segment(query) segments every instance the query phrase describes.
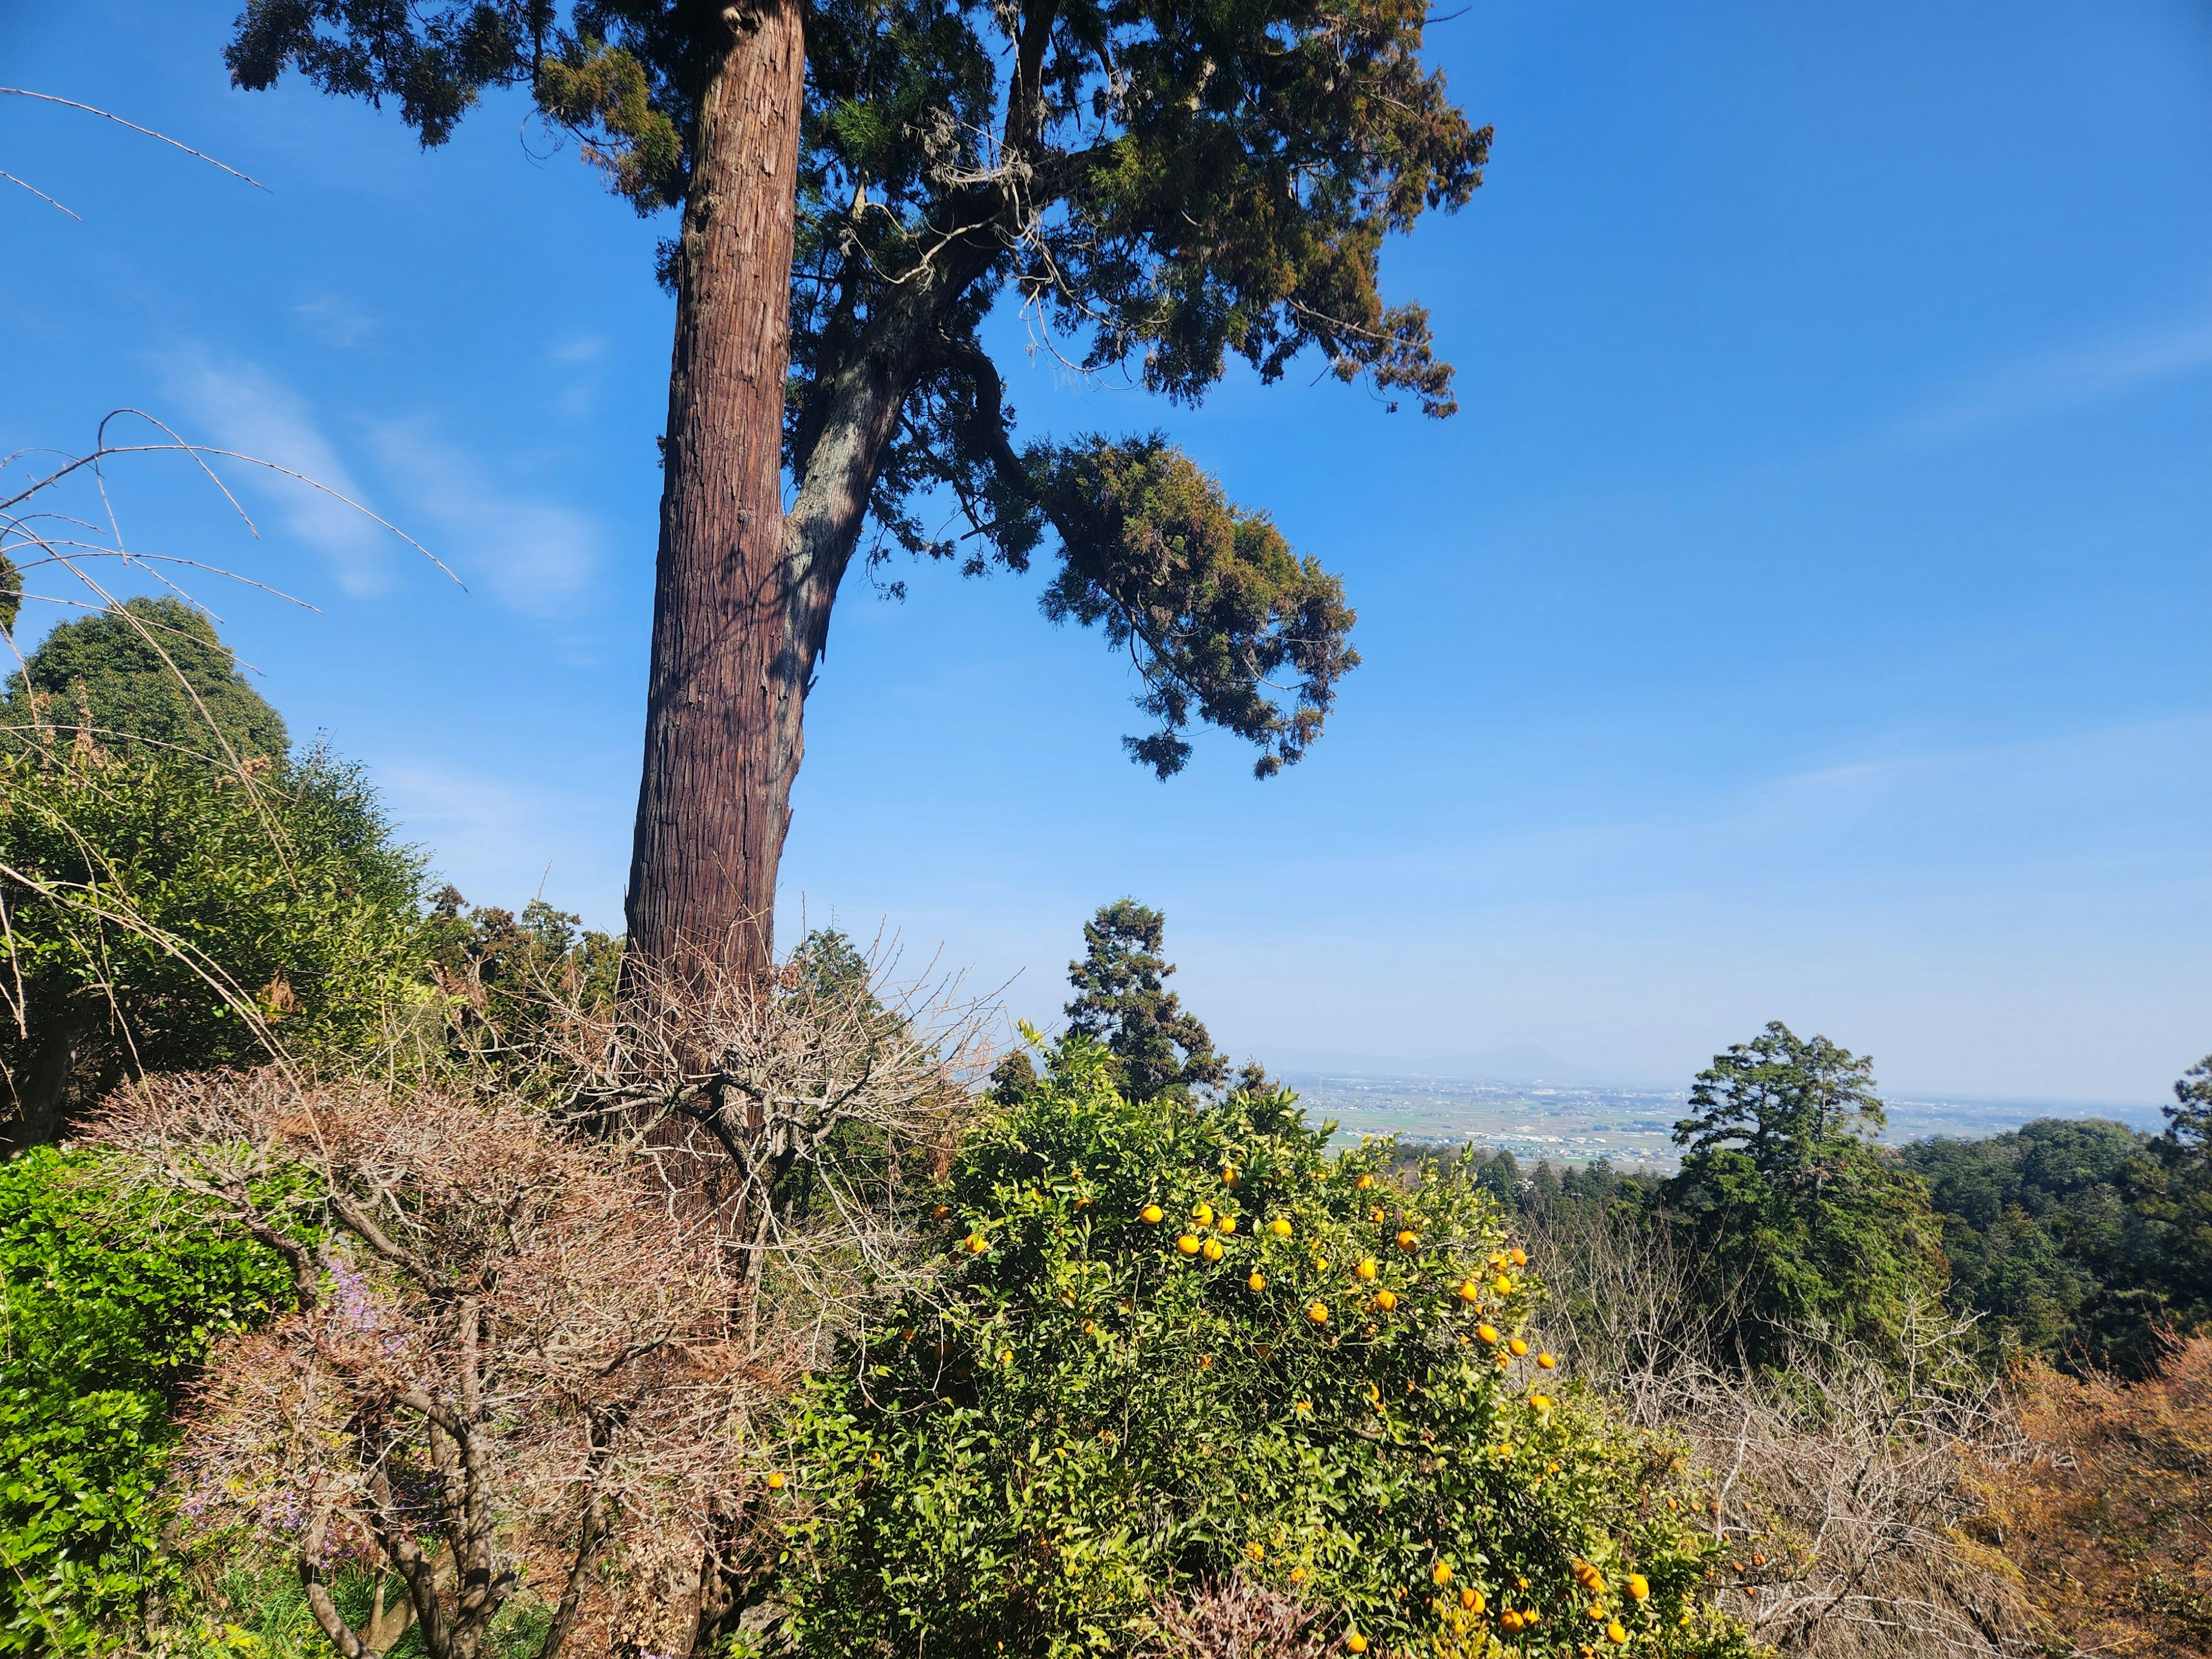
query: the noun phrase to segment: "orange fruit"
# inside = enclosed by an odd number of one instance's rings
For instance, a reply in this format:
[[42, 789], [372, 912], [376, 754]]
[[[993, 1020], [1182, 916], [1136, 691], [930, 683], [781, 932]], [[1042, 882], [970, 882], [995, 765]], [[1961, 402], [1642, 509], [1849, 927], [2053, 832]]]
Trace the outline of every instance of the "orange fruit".
[[1249, 1289], [1255, 1292], [1263, 1291], [1266, 1286], [1267, 1281], [1261, 1272], [1255, 1271], [1249, 1276], [1247, 1282]]
[[1439, 1587], [1449, 1585], [1453, 1575], [1453, 1570], [1448, 1562], [1439, 1561], [1432, 1567], [1431, 1576], [1433, 1582]]
[[786, 1485], [786, 1476], [779, 1471], [769, 1474], [766, 1478], [766, 1484], [770, 1490], [780, 1490]]
[[1210, 1238], [1205, 1241], [1202, 1246], [1202, 1252], [1206, 1259], [1211, 1261], [1218, 1261], [1223, 1259], [1225, 1253], [1224, 1246], [1217, 1239]]
[[1410, 1253], [1419, 1249], [1419, 1236], [1411, 1230], [1399, 1231], [1396, 1237], [1396, 1243], [1402, 1251]]
[[1537, 1363], [1540, 1367], [1547, 1370], [1555, 1368], [1557, 1362], [1553, 1356], [1547, 1352], [1540, 1352], [1536, 1357]]
[[1176, 1249], [1186, 1256], [1196, 1255], [1201, 1248], [1201, 1242], [1196, 1235], [1186, 1233], [1176, 1240]]
[[1633, 1599], [1640, 1602], [1647, 1599], [1650, 1593], [1649, 1583], [1644, 1575], [1632, 1572], [1628, 1575], [1626, 1582], [1628, 1594]]
[[1527, 1267], [1528, 1258], [1525, 1249], [1516, 1248], [1509, 1252], [1509, 1258], [1512, 1265], [1517, 1267]]
[[1501, 1273], [1494, 1279], [1494, 1288], [1500, 1296], [1510, 1296], [1515, 1291], [1515, 1282], [1510, 1277]]
[[1221, 1182], [1224, 1187], [1233, 1188], [1239, 1183], [1240, 1176], [1239, 1171], [1233, 1166], [1224, 1166], [1221, 1172]]
[[1540, 1394], [1533, 1394], [1529, 1396], [1528, 1402], [1532, 1408], [1541, 1413], [1547, 1413], [1552, 1409], [1553, 1402], [1549, 1396]]
[[1366, 1190], [1371, 1188], [1375, 1183], [1375, 1176], [1370, 1173], [1360, 1175], [1355, 1183], [1356, 1190]]
[[1232, 1235], [1237, 1231], [1237, 1217], [1225, 1215], [1219, 1218], [1216, 1224], [1219, 1231], [1226, 1235]]
[[1499, 1340], [1499, 1334], [1494, 1327], [1486, 1322], [1477, 1327], [1476, 1334], [1486, 1344], [1495, 1345]]
[[1270, 1223], [1269, 1231], [1274, 1236], [1279, 1237], [1290, 1237], [1293, 1231], [1292, 1223], [1286, 1218], [1278, 1218]]
[[979, 1234], [970, 1234], [965, 1241], [965, 1248], [972, 1254], [979, 1255], [985, 1252], [988, 1247], [988, 1240]]
[[1373, 1256], [1362, 1259], [1356, 1266], [1354, 1271], [1358, 1277], [1364, 1280], [1372, 1280], [1377, 1277], [1380, 1265]]
[[1255, 1563], [1264, 1559], [1265, 1551], [1262, 1546], [1256, 1541], [1250, 1541], [1244, 1547], [1244, 1553], [1248, 1559]]
[[1157, 1224], [1164, 1218], [1164, 1211], [1158, 1204], [1146, 1204], [1139, 1212], [1140, 1217], [1146, 1223]]
[[1469, 1612], [1480, 1611], [1482, 1601], [1481, 1592], [1472, 1586], [1466, 1586], [1461, 1590], [1459, 1598], [1462, 1607]]
[[1303, 1565], [1293, 1568], [1288, 1576], [1290, 1583], [1295, 1585], [1303, 1583], [1308, 1575]]
[[1346, 1638], [1346, 1646], [1353, 1655], [1364, 1654], [1368, 1650], [1369, 1640], [1364, 1635], [1356, 1630], [1348, 1633]]
[[1528, 1352], [1528, 1345], [1522, 1339], [1516, 1337], [1510, 1340], [1508, 1346], [1516, 1358], [1525, 1357]]
[[1376, 1306], [1385, 1311], [1394, 1310], [1398, 1301], [1396, 1294], [1391, 1290], [1386, 1288], [1376, 1291], [1374, 1300]]
[[1508, 1608], [1502, 1611], [1498, 1616], [1500, 1625], [1509, 1631], [1516, 1632], [1522, 1628], [1525, 1621], [1523, 1614], [1516, 1610]]
[[1462, 1302], [1472, 1304], [1480, 1300], [1480, 1288], [1472, 1279], [1462, 1280], [1456, 1288], [1455, 1294]]
[[1607, 1626], [1606, 1635], [1608, 1641], [1616, 1645], [1625, 1645], [1629, 1639], [1627, 1632], [1616, 1619]]
[[1200, 1227], [1211, 1225], [1214, 1219], [1214, 1212], [1210, 1205], [1201, 1202], [1191, 1211], [1191, 1219]]
[[1325, 1304], [1316, 1301], [1310, 1304], [1306, 1311], [1310, 1321], [1317, 1325], [1324, 1325], [1329, 1321], [1329, 1311]]

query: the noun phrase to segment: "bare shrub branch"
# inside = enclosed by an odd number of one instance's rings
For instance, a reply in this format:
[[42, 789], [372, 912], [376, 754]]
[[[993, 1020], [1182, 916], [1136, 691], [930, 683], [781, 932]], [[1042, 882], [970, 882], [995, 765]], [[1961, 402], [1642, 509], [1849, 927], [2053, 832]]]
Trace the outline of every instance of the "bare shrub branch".
[[1313, 1626], [1312, 1611], [1291, 1596], [1241, 1577], [1205, 1582], [1186, 1597], [1158, 1597], [1153, 1607], [1154, 1637], [1146, 1652], [1156, 1659], [1318, 1659], [1327, 1644]]
[[[252, 1237], [291, 1240], [301, 1305], [272, 1328], [226, 1341], [189, 1409], [178, 1468], [187, 1514], [205, 1528], [240, 1523], [287, 1539], [318, 1620], [342, 1653], [368, 1651], [368, 1633], [348, 1627], [328, 1594], [326, 1575], [343, 1563], [396, 1571], [432, 1659], [475, 1659], [500, 1608], [524, 1582], [564, 1586], [540, 1659], [551, 1659], [588, 1611], [620, 1642], [659, 1652], [689, 1651], [705, 1583], [743, 1570], [769, 1493], [780, 1406], [798, 1379], [797, 1348], [772, 1321], [741, 1340], [730, 1316], [741, 1293], [710, 1217], [665, 1203], [651, 1168], [611, 1141], [564, 1135], [512, 1097], [343, 1085], [303, 1089], [276, 1070], [138, 1082], [110, 1103], [94, 1135], [127, 1155], [143, 1176], [209, 1197]], [[298, 1264], [309, 1222], [326, 1229], [312, 1280]]]
[[948, 1168], [953, 1142], [994, 1056], [984, 1036], [998, 1018], [994, 1003], [960, 998], [957, 981], [924, 976], [896, 985], [896, 951], [879, 939], [868, 955], [833, 964], [796, 951], [764, 988], [742, 975], [677, 975], [636, 965], [629, 997], [599, 1014], [568, 1007], [552, 1028], [574, 1045], [562, 1064], [574, 1079], [566, 1111], [617, 1135], [659, 1169], [671, 1204], [706, 1205], [738, 1259], [748, 1311], [804, 1310], [807, 1364], [821, 1363], [836, 1336], [923, 1281], [928, 1272], [916, 1204], [922, 1188]]
[[2039, 1652], [2016, 1571], [1972, 1535], [1989, 1469], [2015, 1467], [2027, 1452], [2002, 1381], [1973, 1364], [1965, 1340], [1971, 1322], [1931, 1309], [1910, 1317], [1893, 1353], [1807, 1340], [1791, 1364], [1771, 1373], [1714, 1363], [1738, 1309], [1700, 1304], [1690, 1290], [1712, 1277], [1664, 1227], [1583, 1211], [1537, 1224], [1529, 1243], [1533, 1265], [1554, 1292], [1539, 1326], [1569, 1370], [1642, 1428], [1682, 1436], [1714, 1481], [1704, 1523], [1729, 1548], [1723, 1570], [1739, 1613], [1778, 1654], [1817, 1659], [1905, 1659], [1905, 1656], [2013, 1656]]

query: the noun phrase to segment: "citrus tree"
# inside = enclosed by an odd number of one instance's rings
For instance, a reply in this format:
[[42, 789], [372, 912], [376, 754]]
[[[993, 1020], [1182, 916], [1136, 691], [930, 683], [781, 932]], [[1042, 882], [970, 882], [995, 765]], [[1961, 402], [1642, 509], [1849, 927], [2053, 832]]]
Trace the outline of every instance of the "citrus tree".
[[1049, 1056], [1044, 1081], [975, 1133], [952, 1165], [934, 1213], [951, 1262], [932, 1296], [910, 1297], [854, 1341], [849, 1366], [814, 1385], [791, 1476], [776, 1480], [791, 1544], [782, 1591], [793, 1635], [805, 1650], [1063, 1655], [1158, 1644], [1159, 1617], [1180, 1598], [1237, 1577], [1297, 1600], [1338, 1650], [1363, 1654], [1747, 1653], [1743, 1634], [1700, 1599], [1709, 1553], [1689, 1523], [1696, 1498], [1676, 1447], [1626, 1430], [1521, 1336], [1539, 1291], [1466, 1158], [1393, 1181], [1387, 1141], [1330, 1154], [1331, 1125], [1310, 1126], [1287, 1092], [1239, 1092], [1213, 1104], [1122, 1099], [1106, 1050], [1077, 1036]]

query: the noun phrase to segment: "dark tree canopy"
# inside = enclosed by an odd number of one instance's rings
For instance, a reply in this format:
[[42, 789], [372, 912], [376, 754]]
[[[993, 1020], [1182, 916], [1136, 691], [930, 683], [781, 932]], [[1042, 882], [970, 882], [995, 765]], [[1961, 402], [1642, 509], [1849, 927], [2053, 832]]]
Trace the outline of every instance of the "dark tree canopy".
[[2212, 1055], [2207, 1055], [2172, 1085], [2176, 1103], [2163, 1109], [2168, 1125], [2129, 1172], [2137, 1208], [2152, 1227], [2156, 1290], [2163, 1295], [2166, 1315], [2182, 1334], [2212, 1328]]
[[[1070, 963], [1069, 981], [1078, 994], [1066, 1006], [1069, 1032], [1102, 1041], [1115, 1060], [1121, 1092], [1132, 1100], [1150, 1100], [1200, 1085], [1220, 1085], [1229, 1077], [1227, 1063], [1214, 1049], [1206, 1026], [1163, 983], [1176, 969], [1163, 956], [1164, 919], [1163, 914], [1125, 898], [1102, 908], [1085, 927], [1085, 957]], [[1012, 1079], [1000, 1079], [1002, 1088], [1012, 1085]]]
[[9, 696], [0, 706], [0, 744], [21, 743], [41, 725], [65, 735], [82, 727], [97, 746], [126, 751], [172, 751], [222, 756], [226, 744], [234, 758], [283, 758], [289, 748], [284, 720], [238, 671], [235, 658], [204, 614], [173, 598], [133, 598], [117, 613], [95, 614], [57, 626], [9, 681]]
[[1903, 1164], [1927, 1183], [1953, 1279], [1948, 1295], [1955, 1308], [1981, 1315], [1980, 1335], [1998, 1352], [2017, 1346], [2067, 1364], [2135, 1369], [2137, 1358], [2156, 1348], [2149, 1336], [2160, 1322], [2156, 1297], [2145, 1291], [2148, 1228], [2129, 1203], [2126, 1178], [2149, 1138], [2118, 1121], [2039, 1119], [2009, 1132], [1979, 1139], [1934, 1138], [1902, 1147]]
[[[1471, 127], [1421, 58], [1426, 0], [818, 0], [804, 11], [805, 62], [785, 456], [793, 498], [786, 532], [801, 577], [835, 586], [869, 520], [871, 562], [899, 549], [979, 571], [1023, 568], [1048, 537], [1060, 562], [1043, 601], [1048, 615], [1103, 627], [1138, 665], [1154, 732], [1127, 741], [1133, 757], [1166, 776], [1184, 764], [1192, 715], [1253, 741], [1263, 777], [1304, 754], [1355, 658], [1341, 586], [1158, 438], [1015, 442], [1013, 413], [978, 329], [1001, 301], [1022, 308], [1071, 363], [1195, 401], [1239, 358], [1269, 382], [1310, 352], [1333, 374], [1443, 416], [1457, 406], [1421, 307], [1385, 302], [1377, 283], [1380, 245], [1431, 208], [1457, 209], [1479, 185], [1491, 133]], [[430, 146], [489, 88], [522, 87], [642, 214], [681, 206], [694, 235], [700, 103], [744, 11], [666, 0], [250, 0], [227, 58], [240, 85], [266, 88], [290, 67], [332, 93], [391, 101]], [[957, 503], [952, 528], [926, 522], [931, 498]], [[670, 242], [663, 275], [680, 272], [682, 243]]]

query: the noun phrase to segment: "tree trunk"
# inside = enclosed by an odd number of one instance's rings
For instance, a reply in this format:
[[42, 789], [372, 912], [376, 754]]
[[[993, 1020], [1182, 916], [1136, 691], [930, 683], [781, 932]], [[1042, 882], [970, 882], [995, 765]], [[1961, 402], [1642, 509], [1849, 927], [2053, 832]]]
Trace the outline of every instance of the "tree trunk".
[[98, 992], [80, 989], [58, 1000], [39, 1035], [16, 1085], [18, 1119], [5, 1134], [6, 1150], [17, 1151], [59, 1142], [68, 1127], [67, 1107], [85, 1039], [91, 1035], [100, 1005]]
[[701, 104], [678, 260], [678, 296], [641, 784], [626, 908], [630, 952], [641, 968], [690, 980], [718, 968], [762, 975], [770, 962], [777, 871], [801, 749], [801, 709], [825, 605], [788, 555], [782, 514], [781, 451], [805, 40], [799, 0], [763, 0], [744, 12]]

